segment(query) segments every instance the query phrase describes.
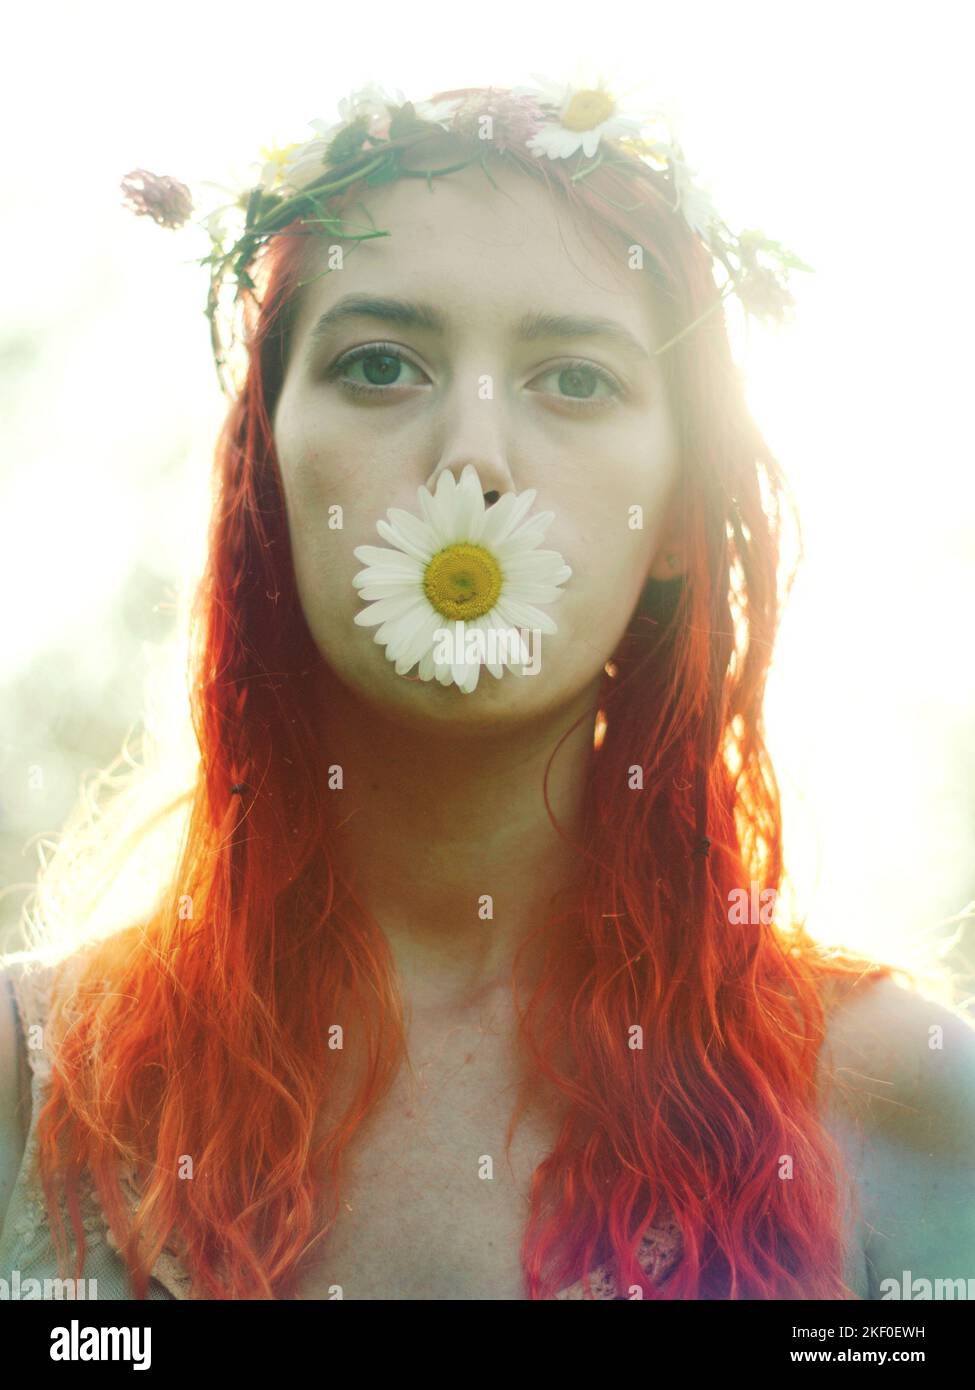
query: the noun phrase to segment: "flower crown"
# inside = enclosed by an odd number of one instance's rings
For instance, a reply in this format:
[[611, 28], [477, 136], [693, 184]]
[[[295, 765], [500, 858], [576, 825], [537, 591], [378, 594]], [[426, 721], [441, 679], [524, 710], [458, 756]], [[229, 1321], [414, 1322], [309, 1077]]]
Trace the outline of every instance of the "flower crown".
[[[210, 237], [211, 251], [199, 263], [211, 267], [206, 313], [220, 386], [229, 395], [235, 394], [226, 373], [228, 350], [236, 340], [232, 322], [243, 296], [257, 287], [248, 271], [260, 247], [298, 218], [335, 238], [358, 240], [389, 234], [374, 228], [356, 230], [327, 210], [327, 199], [357, 178], [375, 186], [401, 176], [402, 151], [442, 130], [488, 142], [496, 151], [526, 150], [538, 158], [576, 160], [572, 182], [588, 177], [600, 165], [640, 160], [662, 175], [687, 226], [726, 274], [721, 294], [707, 312], [656, 350], [661, 353], [687, 334], [734, 292], [747, 313], [769, 322], [782, 322], [795, 303], [787, 284], [790, 270], [812, 270], [787, 248], [753, 229], [734, 235], [719, 216], [708, 193], [695, 182], [669, 119], [659, 112], [647, 118], [624, 112], [602, 81], [589, 88], [558, 84], [533, 74], [539, 86], [481, 90], [414, 104], [371, 83], [338, 102], [339, 122], [310, 121], [315, 136], [306, 141], [261, 150], [261, 160], [252, 166], [254, 183], [236, 188], [204, 183], [231, 198], [199, 221]], [[185, 183], [140, 169], [126, 175], [121, 185], [127, 207], [169, 229], [181, 228], [194, 214], [194, 198]], [[474, 159], [423, 174], [432, 178], [463, 166]], [[231, 327], [225, 336], [218, 321], [225, 310]], [[228, 286], [233, 288], [231, 303], [226, 304]]]

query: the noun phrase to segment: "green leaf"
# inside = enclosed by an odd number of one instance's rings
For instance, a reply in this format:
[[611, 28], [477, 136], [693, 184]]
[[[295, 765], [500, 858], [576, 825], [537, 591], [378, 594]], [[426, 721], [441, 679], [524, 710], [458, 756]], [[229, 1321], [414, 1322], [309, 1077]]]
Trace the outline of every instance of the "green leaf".
[[360, 116], [349, 123], [332, 138], [324, 157], [324, 163], [330, 166], [337, 166], [352, 158], [359, 153], [368, 133], [368, 117]]
[[430, 130], [433, 124], [417, 117], [414, 106], [412, 102], [407, 102], [398, 108], [391, 106], [386, 107], [391, 116], [388, 134], [391, 141], [411, 134]]
[[246, 210], [245, 227], [249, 229], [253, 224], [259, 218], [262, 199], [263, 190], [261, 185], [257, 185], [251, 191], [249, 196]]

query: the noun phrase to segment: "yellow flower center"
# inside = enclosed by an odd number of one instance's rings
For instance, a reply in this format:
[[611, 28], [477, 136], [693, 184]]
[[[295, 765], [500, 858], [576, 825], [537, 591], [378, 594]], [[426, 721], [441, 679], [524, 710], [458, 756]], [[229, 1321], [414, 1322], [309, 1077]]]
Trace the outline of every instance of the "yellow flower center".
[[614, 112], [614, 102], [607, 92], [596, 89], [586, 89], [575, 93], [570, 100], [567, 110], [561, 119], [561, 124], [567, 129], [579, 132], [593, 129], [608, 119]]
[[298, 148], [298, 142], [293, 142], [281, 147], [274, 146], [261, 148], [260, 153], [265, 163], [277, 164], [279, 171], [287, 161], [292, 152]]
[[458, 543], [437, 552], [428, 563], [423, 579], [424, 592], [434, 608], [445, 617], [455, 620], [473, 620], [490, 611], [500, 595], [502, 584], [501, 571], [493, 555], [482, 546], [471, 543]]

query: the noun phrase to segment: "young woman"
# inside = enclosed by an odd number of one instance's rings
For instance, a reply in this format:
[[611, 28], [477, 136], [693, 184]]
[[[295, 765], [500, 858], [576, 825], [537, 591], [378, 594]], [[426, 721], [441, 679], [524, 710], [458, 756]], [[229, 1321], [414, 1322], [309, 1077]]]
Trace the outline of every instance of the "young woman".
[[[777, 787], [762, 735], [762, 697], [780, 612], [785, 480], [748, 411], [730, 352], [721, 296], [734, 291], [750, 309], [781, 309], [788, 295], [757, 233], [734, 239], [691, 182], [677, 145], [638, 139], [600, 88], [589, 92], [455, 91], [414, 107], [359, 93], [309, 147], [274, 154], [233, 246], [215, 221], [210, 310], [222, 372], [231, 361], [218, 331], [221, 285], [236, 272], [247, 356], [218, 450], [208, 561], [195, 606], [192, 712], [200, 756], [178, 859], [145, 919], [52, 952], [43, 936], [5, 963], [1, 1092], [6, 1172], [0, 1278], [92, 1278], [96, 1297], [439, 1299], [610, 1298], [698, 1299], [879, 1298], [900, 1278], [975, 1278], [975, 1032], [962, 1011], [929, 1001], [886, 966], [816, 945], [777, 897], [784, 879]], [[145, 178], [140, 209], [173, 226], [186, 215], [181, 185]]]

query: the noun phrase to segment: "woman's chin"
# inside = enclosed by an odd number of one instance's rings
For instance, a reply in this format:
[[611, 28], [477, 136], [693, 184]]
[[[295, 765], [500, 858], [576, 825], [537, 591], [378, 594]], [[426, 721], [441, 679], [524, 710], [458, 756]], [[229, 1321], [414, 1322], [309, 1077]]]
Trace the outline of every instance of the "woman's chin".
[[[417, 727], [423, 725], [468, 730], [529, 722], [571, 699], [574, 691], [566, 689], [566, 674], [555, 653], [533, 673], [529, 667], [520, 675], [503, 666], [501, 677], [496, 677], [485, 664], [478, 669], [476, 685], [469, 691], [452, 678], [449, 683], [421, 677], [417, 665], [403, 675], [396, 671], [395, 665], [377, 651], [355, 669], [341, 673], [342, 682], [375, 711], [385, 717]], [[593, 672], [593, 681], [599, 681], [599, 672]]]

